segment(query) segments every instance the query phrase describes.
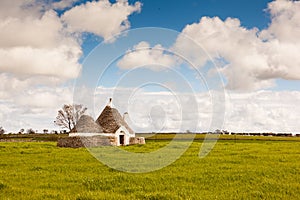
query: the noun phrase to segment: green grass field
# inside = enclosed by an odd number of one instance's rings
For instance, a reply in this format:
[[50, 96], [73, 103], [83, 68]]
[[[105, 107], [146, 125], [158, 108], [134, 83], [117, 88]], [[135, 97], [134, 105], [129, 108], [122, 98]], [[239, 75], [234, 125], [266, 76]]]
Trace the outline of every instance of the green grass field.
[[[243, 140], [220, 140], [206, 158], [199, 159], [198, 154], [202, 141], [195, 141], [183, 156], [172, 164], [160, 170], [144, 174], [131, 174], [117, 171], [105, 166], [97, 160], [84, 148], [77, 149], [65, 148], [57, 148], [55, 142], [0, 142], [0, 199], [105, 199], [299, 199], [300, 193], [300, 141], [271, 141], [249, 140]], [[121, 147], [128, 151], [147, 152], [168, 144], [167, 140], [147, 140], [147, 144], [143, 146], [135, 146]]]

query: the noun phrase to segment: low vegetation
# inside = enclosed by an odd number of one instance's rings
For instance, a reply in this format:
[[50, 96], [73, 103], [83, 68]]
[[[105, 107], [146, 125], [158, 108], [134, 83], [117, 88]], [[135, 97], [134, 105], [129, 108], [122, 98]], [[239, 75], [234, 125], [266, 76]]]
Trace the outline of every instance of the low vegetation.
[[[279, 141], [243, 140], [220, 140], [206, 158], [199, 159], [198, 155], [202, 140], [196, 140], [181, 158], [172, 164], [160, 170], [144, 174], [132, 174], [120, 172], [103, 165], [97, 160], [84, 148], [75, 149], [67, 148], [57, 148], [55, 142], [0, 142], [0, 199], [135, 199], [299, 199], [300, 193], [300, 165], [299, 161], [300, 155], [299, 141]], [[149, 152], [167, 144], [169, 140], [147, 140], [147, 145], [121, 147], [126, 150], [137, 152]]]

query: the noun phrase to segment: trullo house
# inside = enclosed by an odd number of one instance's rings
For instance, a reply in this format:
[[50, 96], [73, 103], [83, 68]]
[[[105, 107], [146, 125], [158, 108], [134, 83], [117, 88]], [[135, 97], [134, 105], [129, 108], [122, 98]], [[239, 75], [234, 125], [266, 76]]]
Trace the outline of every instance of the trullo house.
[[86, 115], [82, 115], [76, 125], [72, 132], [66, 140], [62, 140], [58, 142], [58, 146], [67, 147], [76, 147], [81, 146], [77, 144], [73, 145], [74, 141], [76, 142], [79, 138], [94, 144], [88, 146], [95, 146], [103, 144], [107, 145], [107, 142], [103, 142], [104, 140], [109, 141], [109, 145], [113, 145], [117, 146], [135, 144], [145, 144], [145, 139], [141, 137], [136, 137], [135, 133], [129, 126], [116, 108], [113, 108], [112, 103], [112, 99], [110, 98], [109, 102], [95, 121], [91, 116]]

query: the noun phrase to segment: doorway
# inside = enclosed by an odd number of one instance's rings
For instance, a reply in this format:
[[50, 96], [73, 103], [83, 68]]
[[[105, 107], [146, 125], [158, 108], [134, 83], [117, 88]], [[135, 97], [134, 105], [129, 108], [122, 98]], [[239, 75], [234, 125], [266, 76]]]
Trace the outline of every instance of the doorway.
[[124, 145], [124, 135], [119, 135], [119, 139], [120, 145]]

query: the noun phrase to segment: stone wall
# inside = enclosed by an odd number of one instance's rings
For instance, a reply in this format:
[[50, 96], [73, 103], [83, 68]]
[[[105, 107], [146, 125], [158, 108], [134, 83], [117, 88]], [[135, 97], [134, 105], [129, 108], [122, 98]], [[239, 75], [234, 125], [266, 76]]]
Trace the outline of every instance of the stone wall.
[[130, 145], [139, 144], [145, 144], [145, 138], [143, 137], [131, 137], [129, 143]]
[[[107, 146], [115, 146], [117, 145], [117, 141], [115, 137], [107, 136], [98, 136], [82, 137], [77, 136], [73, 137], [59, 138], [57, 142], [57, 146], [60, 147], [68, 147], [73, 148], [88, 147]], [[139, 144], [145, 144], [145, 138], [143, 137], [133, 137], [131, 138], [130, 139], [130, 145]]]
[[57, 142], [57, 146], [60, 147], [69, 147], [73, 148], [88, 147], [107, 146], [115, 145], [116, 144], [115, 137], [96, 136], [91, 136], [93, 137], [75, 137], [59, 138]]

